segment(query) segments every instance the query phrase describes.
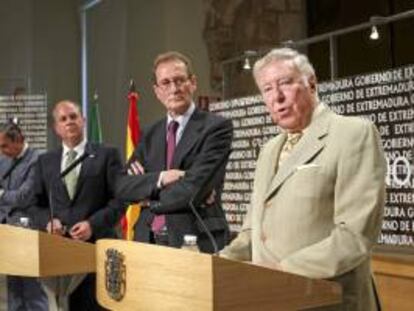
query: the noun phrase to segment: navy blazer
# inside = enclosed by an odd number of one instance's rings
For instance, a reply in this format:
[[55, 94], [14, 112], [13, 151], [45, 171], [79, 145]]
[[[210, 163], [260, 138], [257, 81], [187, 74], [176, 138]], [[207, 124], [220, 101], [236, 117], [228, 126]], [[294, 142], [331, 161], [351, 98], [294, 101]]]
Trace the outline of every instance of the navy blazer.
[[45, 229], [50, 217], [50, 209], [52, 204], [54, 217], [58, 219], [69, 228], [78, 222], [85, 220], [89, 221], [93, 230], [92, 241], [106, 237], [116, 237], [114, 228], [124, 211], [124, 206], [121, 201], [115, 198], [115, 177], [122, 168], [119, 152], [114, 148], [88, 142], [85, 147], [85, 152], [90, 155], [82, 163], [73, 200], [69, 196], [64, 181], [60, 178], [62, 154], [63, 149], [61, 148], [48, 152], [40, 156], [35, 170], [35, 197], [36, 201], [34, 217], [39, 229]]
[[[135, 237], [137, 241], [148, 242], [150, 238], [150, 226], [155, 214], [165, 214], [169, 237], [169, 245], [177, 247], [181, 247], [184, 234], [198, 234], [198, 243], [201, 250], [207, 252], [213, 251], [211, 245], [200, 226], [197, 222], [188, 204], [196, 191], [203, 185], [213, 169], [231, 148], [232, 135], [233, 129], [231, 121], [211, 113], [196, 109], [188, 121], [181, 138], [175, 150], [173, 161], [173, 168], [185, 170], [185, 176], [173, 184], [161, 190], [156, 186], [160, 172], [166, 169], [166, 117], [160, 120], [144, 130], [140, 143], [129, 161], [138, 160], [143, 166], [145, 170], [145, 175], [130, 176], [125, 173], [119, 179], [117, 186], [117, 196], [131, 202], [138, 202], [145, 199], [151, 200], [150, 207], [142, 209], [140, 217], [135, 227]], [[227, 243], [228, 233], [228, 226], [220, 200], [224, 175], [224, 168], [216, 174], [215, 190], [217, 194], [215, 204], [208, 207], [197, 207], [208, 227], [216, 237], [220, 249]]]

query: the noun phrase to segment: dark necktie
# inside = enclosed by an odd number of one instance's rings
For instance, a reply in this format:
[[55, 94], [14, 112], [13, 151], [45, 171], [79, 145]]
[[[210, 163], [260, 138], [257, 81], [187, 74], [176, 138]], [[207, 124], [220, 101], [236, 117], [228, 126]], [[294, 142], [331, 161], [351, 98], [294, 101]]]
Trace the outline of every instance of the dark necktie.
[[[167, 143], [166, 164], [167, 170], [171, 169], [172, 168], [173, 158], [175, 150], [176, 144], [176, 134], [179, 124], [179, 123], [175, 121], [171, 121], [168, 125], [167, 130]], [[165, 215], [158, 215], [154, 217], [152, 224], [152, 231], [156, 233], [160, 232], [163, 228], [165, 225]]]

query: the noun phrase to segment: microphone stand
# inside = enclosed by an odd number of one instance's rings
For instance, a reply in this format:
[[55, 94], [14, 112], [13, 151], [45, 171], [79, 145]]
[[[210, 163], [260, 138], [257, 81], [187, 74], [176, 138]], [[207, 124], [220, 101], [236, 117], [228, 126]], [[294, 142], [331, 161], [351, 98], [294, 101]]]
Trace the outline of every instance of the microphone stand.
[[53, 196], [52, 192], [53, 194], [52, 188], [54, 184], [52, 182], [48, 193], [49, 207], [49, 216], [50, 222], [51, 234], [53, 234], [54, 230], [54, 211]]
[[209, 174], [202, 185], [200, 186], [191, 199], [189, 203], [190, 208], [198, 221], [201, 225], [206, 234], [210, 241], [213, 247], [214, 252], [213, 255], [218, 255], [219, 250], [218, 249], [217, 243], [214, 237], [211, 232], [208, 228], [205, 222], [200, 215], [197, 210], [196, 205], [199, 205], [203, 203], [207, 196], [214, 188], [214, 184], [216, 173], [221, 171], [224, 167], [233, 149], [229, 149], [219, 160], [214, 166], [211, 170]]
[[190, 207], [193, 213], [198, 221], [201, 225], [211, 243], [213, 247], [213, 255], [217, 256], [219, 251], [218, 248], [216, 241], [214, 237], [210, 231], [194, 205], [193, 200], [191, 200], [189, 204]]

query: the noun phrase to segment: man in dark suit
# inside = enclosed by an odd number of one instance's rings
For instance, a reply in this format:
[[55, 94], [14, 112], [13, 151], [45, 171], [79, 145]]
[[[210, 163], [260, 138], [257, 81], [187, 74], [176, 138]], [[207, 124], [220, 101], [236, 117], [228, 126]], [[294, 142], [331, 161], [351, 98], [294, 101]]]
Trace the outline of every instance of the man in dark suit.
[[[38, 157], [38, 152], [28, 146], [18, 125], [13, 122], [0, 123], [0, 223], [6, 223], [15, 225], [30, 226], [30, 218], [28, 218], [28, 210], [33, 198], [34, 166]], [[48, 301], [47, 296], [38, 279], [29, 277], [7, 276], [7, 310], [11, 311], [20, 310], [48, 310]]]
[[[168, 52], [158, 56], [154, 63], [154, 90], [157, 97], [167, 110], [167, 116], [145, 129], [139, 145], [131, 159], [128, 172], [119, 179], [117, 186], [117, 196], [130, 202], [141, 202], [142, 210], [135, 228], [135, 240], [177, 247], [182, 246], [184, 234], [198, 235], [198, 247], [204, 252], [212, 252], [213, 248], [204, 231], [196, 220], [189, 206], [194, 193], [202, 187], [220, 161], [226, 162], [225, 156], [230, 149], [232, 137], [232, 125], [231, 121], [196, 108], [192, 98], [197, 86], [197, 82], [189, 58], [177, 52]], [[221, 248], [228, 242], [228, 226], [220, 202], [220, 197], [224, 172], [224, 164], [215, 177], [214, 189], [210, 199], [214, 196], [214, 202], [196, 207]]]
[[[77, 240], [93, 242], [100, 238], [116, 237], [114, 226], [119, 220], [123, 212], [123, 205], [114, 196], [115, 178], [122, 166], [118, 151], [114, 148], [87, 142], [83, 135], [85, 121], [77, 104], [66, 100], [57, 103], [53, 111], [54, 127], [56, 134], [62, 139], [62, 147], [40, 156], [36, 168], [35, 189], [37, 222], [40, 229], [45, 229], [52, 234], [66, 235], [73, 239]], [[71, 296], [70, 301], [70, 309], [77, 310], [91, 310], [100, 309], [95, 300], [95, 277], [89, 274]], [[63, 178], [59, 178], [61, 173], [71, 163], [83, 155], [87, 155], [84, 160]], [[53, 207], [53, 226], [51, 223], [49, 210]]]

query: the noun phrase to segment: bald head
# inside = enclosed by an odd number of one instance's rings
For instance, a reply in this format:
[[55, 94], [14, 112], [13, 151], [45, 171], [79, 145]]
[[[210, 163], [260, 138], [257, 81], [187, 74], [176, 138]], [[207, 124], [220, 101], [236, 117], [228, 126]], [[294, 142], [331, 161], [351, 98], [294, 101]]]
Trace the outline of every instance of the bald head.
[[75, 147], [83, 140], [84, 134], [83, 134], [85, 122], [84, 118], [82, 116], [80, 108], [75, 102], [68, 100], [64, 100], [58, 102], [55, 106], [52, 113], [54, 121], [54, 128], [56, 133], [61, 139], [64, 144], [71, 148]]

